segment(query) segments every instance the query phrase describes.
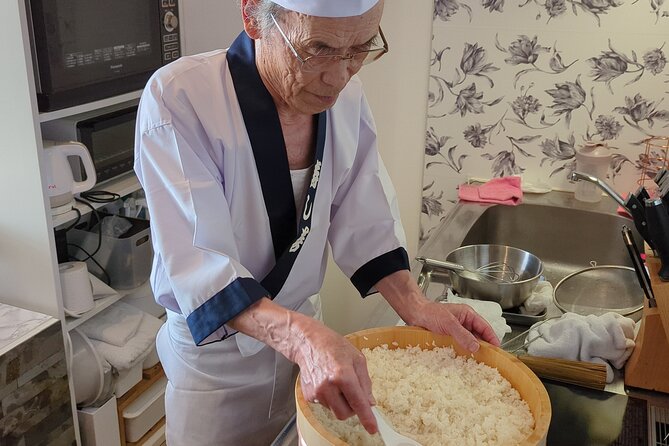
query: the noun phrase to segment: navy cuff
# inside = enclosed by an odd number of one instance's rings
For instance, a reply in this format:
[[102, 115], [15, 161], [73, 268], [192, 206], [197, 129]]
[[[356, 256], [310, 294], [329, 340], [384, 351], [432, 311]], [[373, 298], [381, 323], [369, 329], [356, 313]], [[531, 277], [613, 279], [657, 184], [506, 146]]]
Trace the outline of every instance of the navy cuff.
[[[263, 297], [271, 296], [255, 279], [244, 277], [239, 277], [192, 312], [186, 319], [196, 345], [201, 345], [205, 339], [240, 313]], [[228, 337], [227, 329], [224, 338]]]
[[408, 255], [406, 251], [402, 246], [398, 248], [381, 255], [371, 260], [357, 270], [352, 276], [350, 280], [363, 298], [369, 294], [375, 284], [385, 277], [395, 272], [402, 270], [410, 270]]

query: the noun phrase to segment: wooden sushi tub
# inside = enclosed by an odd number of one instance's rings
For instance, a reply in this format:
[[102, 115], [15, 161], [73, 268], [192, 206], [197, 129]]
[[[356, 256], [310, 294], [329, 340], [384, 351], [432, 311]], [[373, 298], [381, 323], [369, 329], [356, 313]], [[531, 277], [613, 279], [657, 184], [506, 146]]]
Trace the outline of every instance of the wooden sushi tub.
[[[509, 381], [528, 405], [535, 421], [534, 429], [529, 436], [520, 445], [545, 445], [551, 417], [551, 406], [547, 391], [536, 375], [516, 357], [483, 341], [479, 351], [473, 354], [474, 359], [498, 370], [501, 375]], [[452, 346], [458, 356], [471, 354], [460, 347], [449, 336], [439, 335], [417, 327], [396, 326], [370, 329], [353, 333], [345, 336], [357, 349], [372, 348], [385, 344], [392, 349], [410, 346], [419, 346], [424, 349], [432, 349], [434, 344], [441, 347]], [[347, 444], [325, 429], [317, 419], [303, 395], [298, 376], [295, 389], [297, 417], [297, 428], [299, 433], [301, 446], [347, 446]]]

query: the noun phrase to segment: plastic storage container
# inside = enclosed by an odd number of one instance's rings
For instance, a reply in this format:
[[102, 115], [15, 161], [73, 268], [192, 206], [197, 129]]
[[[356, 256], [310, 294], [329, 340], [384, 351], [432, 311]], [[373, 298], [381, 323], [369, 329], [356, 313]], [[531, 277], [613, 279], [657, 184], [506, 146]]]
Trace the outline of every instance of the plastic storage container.
[[165, 414], [164, 396], [168, 378], [162, 377], [141, 394], [138, 398], [127, 406], [123, 411], [123, 415], [125, 430], [125, 437], [127, 442], [135, 442], [141, 439]]
[[[113, 237], [99, 234], [100, 225], [94, 221], [90, 223], [83, 223], [67, 232], [68, 243], [79, 246], [89, 253], [95, 252], [100, 242], [100, 248], [93, 257], [105, 270], [109, 276], [112, 287], [116, 289], [130, 289], [135, 288], [147, 281], [150, 272], [153, 253], [151, 243], [149, 221], [136, 218], [122, 217], [131, 223], [130, 228], [118, 237]], [[86, 260], [88, 271], [105, 281], [105, 276], [98, 265], [90, 258]], [[74, 247], [70, 247], [70, 252], [76, 258], [84, 258], [89, 255]], [[105, 214], [100, 214], [103, 220], [112, 216]]]
[[[607, 145], [602, 143], [587, 143], [575, 153], [576, 165], [576, 170], [593, 176], [604, 181], [607, 175], [612, 156], [611, 152]], [[597, 185], [587, 181], [579, 181], [576, 186], [575, 193], [575, 198], [580, 201], [587, 202], [599, 202], [602, 197], [602, 192]]]
[[117, 398], [120, 398], [142, 380], [142, 361], [140, 361], [131, 368], [124, 370], [120, 370], [114, 386], [114, 392]]
[[88, 407], [80, 409], [77, 412], [82, 443], [83, 446], [117, 446], [121, 444], [118, 422], [117, 406], [115, 397], [111, 397], [101, 407]]

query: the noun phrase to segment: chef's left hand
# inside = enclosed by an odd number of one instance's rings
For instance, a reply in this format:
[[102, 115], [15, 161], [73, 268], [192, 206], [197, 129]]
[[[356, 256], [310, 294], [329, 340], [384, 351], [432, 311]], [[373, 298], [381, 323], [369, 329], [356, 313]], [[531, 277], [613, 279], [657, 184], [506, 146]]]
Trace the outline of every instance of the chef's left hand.
[[427, 299], [418, 286], [408, 270], [400, 270], [389, 275], [378, 282], [375, 286], [407, 324], [422, 327], [433, 332], [452, 336], [458, 344], [473, 353], [479, 349], [478, 339], [488, 342], [496, 346], [501, 345], [490, 324], [473, 310], [470, 306], [462, 304], [454, 304], [436, 303]]
[[422, 306], [420, 313], [413, 324], [420, 326], [434, 332], [452, 336], [458, 344], [471, 351], [477, 351], [479, 347], [478, 338], [496, 346], [500, 345], [499, 340], [488, 322], [472, 309], [469, 305], [429, 302]]

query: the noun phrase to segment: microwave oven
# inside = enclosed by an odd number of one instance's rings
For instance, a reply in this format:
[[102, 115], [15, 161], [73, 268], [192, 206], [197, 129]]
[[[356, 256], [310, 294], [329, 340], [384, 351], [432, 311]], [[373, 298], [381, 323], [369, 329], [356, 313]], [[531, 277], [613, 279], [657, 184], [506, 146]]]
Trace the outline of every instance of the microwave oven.
[[26, 0], [39, 111], [45, 112], [86, 103], [141, 89], [155, 70], [181, 56], [180, 32], [177, 0]]
[[[91, 156], [99, 183], [133, 170], [135, 129], [137, 113], [137, 104], [126, 103], [107, 108], [104, 112], [94, 111], [45, 122], [41, 124], [42, 135], [44, 139], [59, 141], [78, 141], [86, 146]], [[77, 162], [72, 168], [76, 181], [84, 180], [80, 166]]]

